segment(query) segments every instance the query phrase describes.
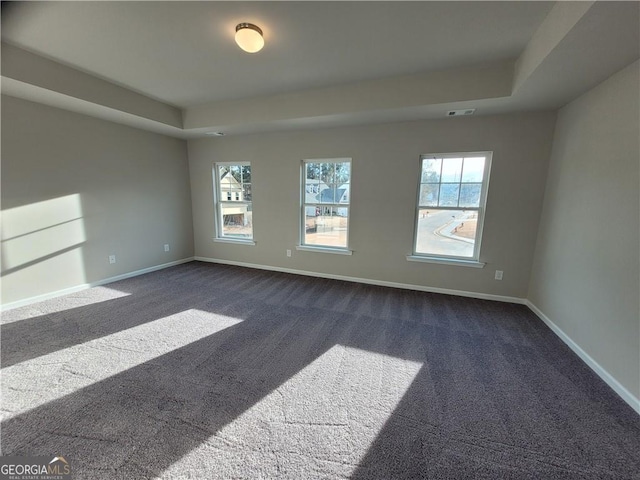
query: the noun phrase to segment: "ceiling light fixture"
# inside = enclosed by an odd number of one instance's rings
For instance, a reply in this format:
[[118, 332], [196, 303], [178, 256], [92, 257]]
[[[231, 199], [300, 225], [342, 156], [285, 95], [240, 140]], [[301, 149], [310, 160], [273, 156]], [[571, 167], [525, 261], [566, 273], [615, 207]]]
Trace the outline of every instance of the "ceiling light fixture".
[[257, 26], [250, 23], [239, 23], [236, 27], [235, 41], [241, 49], [249, 53], [255, 53], [259, 51], [263, 48], [264, 44], [263, 31]]

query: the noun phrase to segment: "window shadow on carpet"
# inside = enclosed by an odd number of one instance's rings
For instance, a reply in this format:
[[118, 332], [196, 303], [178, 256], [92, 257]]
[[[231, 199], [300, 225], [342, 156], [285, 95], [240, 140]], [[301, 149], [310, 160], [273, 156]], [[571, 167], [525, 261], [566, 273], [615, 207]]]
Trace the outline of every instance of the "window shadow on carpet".
[[[106, 303], [43, 316], [7, 331], [11, 366], [3, 369], [2, 451], [4, 455], [64, 455], [72, 465], [75, 478], [237, 477], [328, 478], [633, 478], [640, 465], [640, 422], [632, 410], [605, 388], [590, 370], [548, 338], [544, 326], [519, 306], [252, 270], [194, 263], [178, 266], [115, 286], [132, 294]], [[62, 324], [52, 330], [61, 340], [48, 346], [46, 335], [32, 337], [21, 357], [18, 334], [28, 334], [28, 324], [45, 334], [50, 322]], [[149, 354], [141, 362], [104, 378], [108, 364], [140, 354]], [[147, 338], [127, 339], [127, 333], [158, 325], [163, 328]], [[63, 392], [45, 403], [43, 390]], [[81, 387], [64, 394], [74, 381]], [[28, 379], [38, 377], [39, 384], [28, 384]]]

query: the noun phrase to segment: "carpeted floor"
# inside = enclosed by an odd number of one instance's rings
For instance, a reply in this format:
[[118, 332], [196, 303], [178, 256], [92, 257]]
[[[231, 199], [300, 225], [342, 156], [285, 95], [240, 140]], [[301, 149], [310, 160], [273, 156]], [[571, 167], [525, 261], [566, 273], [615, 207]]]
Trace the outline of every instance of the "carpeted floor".
[[494, 479], [640, 479], [640, 417], [618, 397], [524, 306], [364, 285], [227, 266], [194, 262], [3, 313], [2, 320], [2, 455], [63, 455], [71, 464], [74, 479], [221, 478]]

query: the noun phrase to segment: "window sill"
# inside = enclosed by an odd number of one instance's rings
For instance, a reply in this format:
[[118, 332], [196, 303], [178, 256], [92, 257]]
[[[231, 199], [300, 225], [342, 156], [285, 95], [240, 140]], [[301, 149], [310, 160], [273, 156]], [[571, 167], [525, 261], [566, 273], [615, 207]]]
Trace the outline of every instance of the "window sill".
[[245, 239], [225, 238], [214, 238], [213, 240], [214, 242], [223, 243], [237, 244], [244, 245], [256, 245], [256, 241], [249, 239]]
[[484, 268], [485, 263], [472, 260], [450, 259], [416, 255], [407, 255], [407, 261], [415, 262], [430, 263], [448, 265], [469, 267], [476, 268]]
[[317, 246], [297, 245], [295, 250], [308, 251], [322, 253], [326, 253], [344, 255], [352, 255], [353, 251], [345, 248], [338, 248]]

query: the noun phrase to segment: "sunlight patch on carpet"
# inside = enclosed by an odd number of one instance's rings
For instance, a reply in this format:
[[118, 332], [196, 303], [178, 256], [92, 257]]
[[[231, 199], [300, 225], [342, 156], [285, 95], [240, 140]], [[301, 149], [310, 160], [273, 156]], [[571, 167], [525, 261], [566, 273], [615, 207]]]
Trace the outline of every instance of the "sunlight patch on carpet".
[[0, 318], [0, 323], [4, 325], [24, 320], [29, 320], [37, 316], [54, 314], [82, 307], [94, 305], [129, 296], [132, 294], [112, 288], [102, 286], [98, 286], [56, 298], [49, 299], [45, 302], [40, 302], [9, 310], [2, 311]]
[[2, 419], [6, 420], [142, 364], [239, 323], [240, 319], [193, 309], [188, 310], [42, 356], [2, 369]]
[[220, 478], [246, 478], [258, 476], [268, 478], [298, 475], [308, 478], [333, 477], [348, 477], [356, 468], [396, 408], [421, 368], [422, 363], [402, 359], [342, 345], [335, 345], [271, 393], [262, 399], [213, 436], [172, 465], [164, 474], [168, 478], [179, 477], [199, 465], [199, 471], [213, 472]]

